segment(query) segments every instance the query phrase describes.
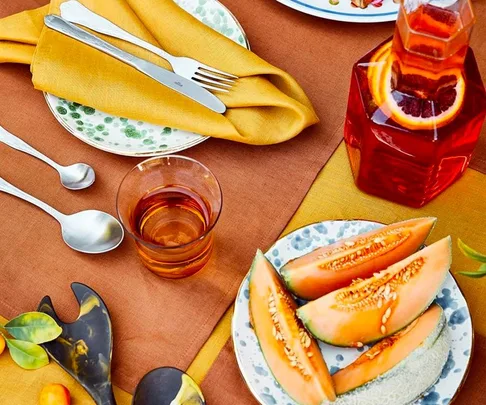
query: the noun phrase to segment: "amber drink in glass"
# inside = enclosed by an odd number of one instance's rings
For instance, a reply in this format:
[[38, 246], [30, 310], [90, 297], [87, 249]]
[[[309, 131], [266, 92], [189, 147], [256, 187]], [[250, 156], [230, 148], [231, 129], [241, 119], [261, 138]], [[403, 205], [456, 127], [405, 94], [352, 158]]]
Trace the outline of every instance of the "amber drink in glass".
[[473, 52], [468, 45], [475, 19], [470, 0], [441, 1], [402, 0], [393, 39], [382, 44], [365, 56], [354, 65], [345, 126], [345, 139], [353, 173], [357, 186], [365, 192], [414, 207], [421, 207], [435, 197], [458, 179], [468, 166], [482, 128], [486, 112], [486, 95]]
[[192, 159], [174, 155], [150, 159], [141, 163], [131, 170], [123, 180], [118, 193], [117, 206], [119, 217], [127, 232], [134, 238], [140, 258], [145, 266], [154, 273], [166, 278], [183, 278], [194, 274], [205, 266], [211, 255], [213, 244], [213, 231], [222, 209], [222, 195], [220, 186], [216, 178], [207, 167]]

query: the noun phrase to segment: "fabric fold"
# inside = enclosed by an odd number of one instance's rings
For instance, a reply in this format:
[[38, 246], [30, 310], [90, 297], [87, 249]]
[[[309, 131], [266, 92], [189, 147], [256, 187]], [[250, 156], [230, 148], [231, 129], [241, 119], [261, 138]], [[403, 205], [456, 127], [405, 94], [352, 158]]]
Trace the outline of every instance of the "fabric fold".
[[[52, 0], [48, 6], [14, 15], [0, 20], [0, 62], [30, 63], [35, 88], [81, 104], [90, 106], [110, 114], [140, 120], [210, 136], [251, 144], [261, 145], [280, 143], [298, 135], [304, 128], [319, 122], [311, 103], [298, 83], [287, 73], [273, 66], [251, 52], [203, 24], [170, 0], [81, 0], [84, 5], [137, 36], [178, 56], [190, 56], [202, 62], [241, 77], [229, 93], [217, 94], [229, 109], [225, 115], [218, 114], [154, 81], [126, 64], [44, 26], [43, 19], [46, 14], [60, 14], [61, 0]], [[165, 68], [170, 68], [169, 64], [158, 56], [126, 42], [97, 34], [123, 49]]]

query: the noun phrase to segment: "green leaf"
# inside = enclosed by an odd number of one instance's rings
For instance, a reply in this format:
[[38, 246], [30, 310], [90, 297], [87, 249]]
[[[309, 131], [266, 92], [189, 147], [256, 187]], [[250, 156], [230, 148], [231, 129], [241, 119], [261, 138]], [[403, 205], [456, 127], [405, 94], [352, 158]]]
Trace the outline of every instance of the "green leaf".
[[30, 370], [38, 369], [49, 364], [49, 359], [45, 350], [39, 345], [29, 342], [11, 339], [7, 339], [6, 342], [13, 360], [22, 368]]
[[482, 264], [477, 271], [473, 272], [459, 272], [457, 273], [471, 278], [481, 278], [486, 277], [486, 264]]
[[28, 312], [17, 317], [8, 322], [5, 327], [9, 334], [20, 340], [39, 344], [51, 341], [57, 338], [62, 332], [62, 328], [57, 325], [53, 318], [46, 314], [38, 312]]
[[486, 263], [486, 256], [471, 248], [467, 245], [460, 239], [458, 239], [458, 246], [465, 256], [473, 260], [478, 261], [482, 263]]

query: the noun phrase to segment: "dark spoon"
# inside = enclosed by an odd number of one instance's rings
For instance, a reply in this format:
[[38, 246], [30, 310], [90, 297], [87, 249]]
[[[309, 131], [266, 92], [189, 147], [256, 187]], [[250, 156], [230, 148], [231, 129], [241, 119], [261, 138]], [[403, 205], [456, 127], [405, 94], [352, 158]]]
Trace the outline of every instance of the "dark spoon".
[[[111, 364], [113, 341], [111, 322], [108, 310], [101, 297], [92, 289], [82, 283], [73, 283], [71, 287], [80, 306], [80, 312], [76, 321], [72, 323], [65, 323], [60, 320], [55, 311], [50, 297], [44, 297], [39, 306], [39, 311], [48, 314], [54, 318], [63, 331], [60, 337], [54, 341], [43, 344], [50, 357], [84, 387], [98, 405], [116, 405], [111, 382]], [[202, 392], [194, 380], [185, 373], [175, 368], [163, 367], [154, 370], [145, 375], [137, 386], [132, 405], [206, 405]]]
[[49, 296], [44, 297], [39, 306], [39, 311], [47, 314], [54, 318], [63, 331], [60, 337], [54, 341], [43, 344], [50, 357], [84, 387], [98, 405], [116, 405], [111, 382], [111, 365], [113, 341], [111, 322], [108, 310], [100, 296], [90, 288], [83, 284], [73, 283], [71, 287], [80, 306], [80, 312], [77, 320], [72, 323], [65, 323], [60, 320], [55, 311]]
[[153, 370], [145, 375], [137, 386], [133, 400], [132, 405], [206, 405], [202, 392], [194, 380], [184, 372], [178, 369], [169, 367], [163, 367]]

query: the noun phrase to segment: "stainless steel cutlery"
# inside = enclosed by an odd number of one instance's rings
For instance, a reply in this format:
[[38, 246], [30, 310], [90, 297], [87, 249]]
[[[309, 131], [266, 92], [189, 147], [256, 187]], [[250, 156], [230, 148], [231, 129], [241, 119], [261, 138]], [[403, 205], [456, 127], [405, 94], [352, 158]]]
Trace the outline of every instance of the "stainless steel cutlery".
[[188, 57], [176, 57], [161, 49], [135, 36], [116, 25], [110, 21], [94, 12], [75, 0], [71, 0], [61, 4], [60, 8], [62, 18], [72, 23], [79, 24], [96, 32], [120, 39], [124, 40], [147, 50], [155, 54], [168, 61], [171, 65], [175, 73], [207, 89], [222, 92], [228, 92], [238, 77], [232, 74], [219, 70]]
[[45, 23], [48, 27], [105, 53], [127, 64], [169, 88], [179, 93], [184, 95], [217, 113], [223, 113], [227, 110], [225, 104], [214, 95], [207, 90], [187, 79], [168, 70], [120, 49], [85, 30], [69, 22], [58, 16], [48, 14], [45, 18]]
[[53, 168], [59, 173], [61, 184], [66, 188], [72, 190], [81, 190], [89, 187], [95, 182], [95, 173], [92, 167], [83, 163], [79, 163], [68, 166], [61, 166], [23, 141], [0, 126], [0, 142], [1, 142], [15, 149], [30, 155], [46, 163]]
[[0, 191], [17, 197], [38, 207], [57, 220], [61, 226], [63, 240], [70, 248], [83, 253], [95, 254], [104, 253], [112, 250], [120, 245], [124, 237], [124, 231], [119, 221], [109, 214], [99, 211], [89, 210], [70, 215], [66, 215], [61, 213], [42, 201], [17, 188], [0, 177]]

